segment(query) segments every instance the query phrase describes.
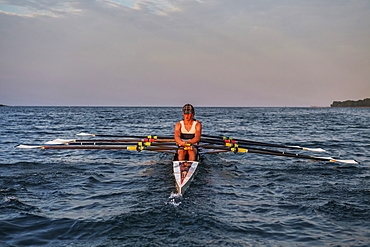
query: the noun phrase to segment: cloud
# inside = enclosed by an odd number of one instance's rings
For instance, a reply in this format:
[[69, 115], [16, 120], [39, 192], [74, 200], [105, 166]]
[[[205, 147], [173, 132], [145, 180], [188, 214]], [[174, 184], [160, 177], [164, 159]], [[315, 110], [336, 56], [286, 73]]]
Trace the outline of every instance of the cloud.
[[75, 7], [75, 1], [71, 0], [62, 1], [54, 0], [43, 1], [33, 0], [0, 0], [0, 11], [6, 14], [22, 16], [29, 17], [43, 16], [60, 17], [72, 12], [80, 12], [81, 10]]
[[[5, 99], [13, 104], [38, 104], [127, 105], [181, 105], [185, 102], [196, 102], [200, 105], [274, 106], [329, 105], [332, 100], [368, 97], [369, 87], [370, 36], [369, 32], [370, 4], [365, 1], [338, 1], [329, 4], [324, 1], [244, 1], [238, 0], [220, 1], [142, 1], [62, 1], [7, 1], [1, 0], [1, 4], [14, 7], [11, 16], [0, 4], [0, 31], [3, 35], [0, 44], [2, 58], [0, 62], [0, 102]], [[23, 9], [18, 14], [14, 8]]]

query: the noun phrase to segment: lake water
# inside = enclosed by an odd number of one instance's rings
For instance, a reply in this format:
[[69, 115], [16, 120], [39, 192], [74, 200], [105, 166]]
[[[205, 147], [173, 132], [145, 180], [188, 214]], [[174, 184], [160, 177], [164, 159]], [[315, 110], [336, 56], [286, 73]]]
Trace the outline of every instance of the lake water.
[[39, 145], [55, 138], [76, 139], [78, 133], [133, 135], [172, 135], [174, 125], [181, 117], [181, 107], [0, 107], [0, 246], [370, 246], [370, 108], [196, 108], [196, 116], [203, 124], [203, 133], [273, 143], [325, 149], [327, 154], [299, 151], [303, 154], [336, 157], [342, 159], [356, 159], [360, 164], [346, 164], [253, 154], [241, 154], [227, 153], [206, 155], [194, 180], [184, 196], [173, 203], [172, 192], [176, 191], [171, 164], [171, 155], [145, 151], [140, 152], [121, 150], [64, 150], [18, 149], [13, 147], [19, 144]]

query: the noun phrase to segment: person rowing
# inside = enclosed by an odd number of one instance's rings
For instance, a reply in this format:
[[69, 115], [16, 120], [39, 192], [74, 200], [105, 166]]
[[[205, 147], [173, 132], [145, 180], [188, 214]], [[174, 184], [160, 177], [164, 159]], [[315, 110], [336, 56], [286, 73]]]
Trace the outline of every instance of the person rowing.
[[197, 148], [188, 148], [184, 149], [184, 147], [194, 144], [198, 143], [201, 139], [202, 125], [198, 120], [194, 119], [195, 112], [194, 107], [190, 104], [186, 104], [182, 109], [183, 116], [183, 120], [179, 121], [175, 126], [174, 134], [174, 138], [176, 142], [179, 147], [178, 152], [178, 160], [183, 161], [181, 160], [186, 160], [186, 155], [188, 155], [188, 161], [195, 161], [197, 156]]

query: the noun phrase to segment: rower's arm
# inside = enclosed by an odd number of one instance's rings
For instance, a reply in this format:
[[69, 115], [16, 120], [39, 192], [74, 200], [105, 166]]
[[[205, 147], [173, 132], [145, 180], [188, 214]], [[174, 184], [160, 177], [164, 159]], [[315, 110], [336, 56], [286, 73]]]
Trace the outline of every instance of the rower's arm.
[[177, 144], [181, 146], [184, 146], [185, 145], [185, 141], [184, 143], [183, 140], [180, 138], [181, 134], [181, 124], [178, 122], [175, 126], [174, 134], [174, 138]]

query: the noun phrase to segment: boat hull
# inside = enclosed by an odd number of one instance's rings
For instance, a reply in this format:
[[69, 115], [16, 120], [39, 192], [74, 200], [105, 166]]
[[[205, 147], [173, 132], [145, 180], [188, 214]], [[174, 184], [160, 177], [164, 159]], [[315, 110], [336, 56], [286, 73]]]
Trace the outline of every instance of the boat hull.
[[199, 163], [199, 161], [173, 161], [173, 171], [176, 183], [177, 191], [178, 193], [183, 195], [188, 188], [192, 181], [196, 173]]

